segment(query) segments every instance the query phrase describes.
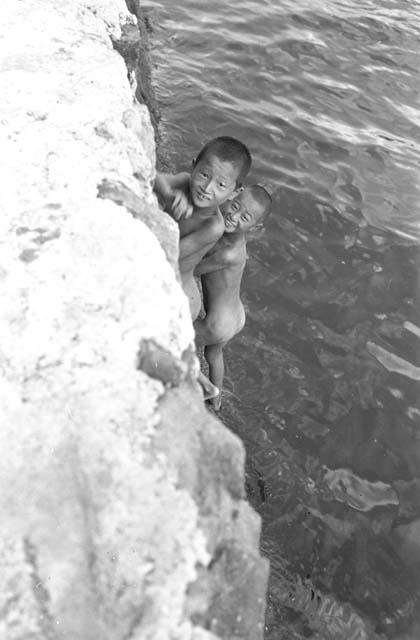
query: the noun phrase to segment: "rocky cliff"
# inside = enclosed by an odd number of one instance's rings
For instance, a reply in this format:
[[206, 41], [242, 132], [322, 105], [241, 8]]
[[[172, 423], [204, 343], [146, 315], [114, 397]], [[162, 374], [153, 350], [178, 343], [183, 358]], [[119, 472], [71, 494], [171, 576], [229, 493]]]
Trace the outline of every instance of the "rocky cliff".
[[259, 520], [249, 507], [244, 497], [244, 450], [238, 439], [206, 411], [195, 377], [197, 369], [188, 305], [177, 278], [177, 227], [159, 208], [151, 189], [155, 168], [155, 144], [149, 109], [138, 102], [148, 98], [149, 73], [137, 3], [120, 1], [6, 0], [2, 13], [1, 117], [0, 318], [0, 399], [1, 415], [0, 438], [0, 640], [80, 640], [259, 639], [262, 635], [267, 564], [259, 555]]

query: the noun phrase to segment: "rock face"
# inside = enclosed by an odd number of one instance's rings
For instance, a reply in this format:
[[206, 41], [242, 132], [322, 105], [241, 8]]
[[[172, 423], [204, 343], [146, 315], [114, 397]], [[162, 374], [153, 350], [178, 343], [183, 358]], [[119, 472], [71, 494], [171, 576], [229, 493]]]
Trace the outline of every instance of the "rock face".
[[125, 28], [136, 29], [136, 19], [122, 0], [46, 0], [6, 1], [2, 11], [1, 126], [0, 309], [0, 448], [0, 640], [79, 640], [256, 639], [262, 636], [267, 565], [258, 552], [259, 520], [244, 500], [244, 450], [239, 440], [206, 411], [195, 377], [197, 369], [188, 305], [177, 279], [177, 227], [159, 208], [151, 189], [155, 168], [155, 142], [148, 109], [134, 99], [125, 63], [116, 46]]

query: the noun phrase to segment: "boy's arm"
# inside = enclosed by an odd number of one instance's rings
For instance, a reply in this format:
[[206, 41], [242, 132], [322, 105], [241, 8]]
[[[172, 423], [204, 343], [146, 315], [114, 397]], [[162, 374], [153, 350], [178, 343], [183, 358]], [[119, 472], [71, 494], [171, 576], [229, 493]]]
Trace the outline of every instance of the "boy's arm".
[[195, 275], [200, 276], [205, 274], [223, 269], [231, 265], [224, 263], [222, 264], [216, 259], [215, 254], [211, 254], [204, 257], [198, 264], [195, 270]]
[[154, 184], [154, 190], [156, 191], [164, 197], [169, 197], [173, 194], [173, 190], [180, 189], [184, 189], [188, 186], [189, 182], [189, 173], [183, 172], [174, 175], [161, 172], [157, 171]]
[[179, 244], [179, 259], [181, 260], [189, 257], [194, 254], [203, 247], [214, 245], [221, 236], [224, 228], [220, 229], [211, 221], [207, 221], [198, 229], [182, 237]]
[[217, 244], [216, 249], [206, 254], [196, 267], [195, 274], [199, 276], [207, 273], [238, 266], [245, 263], [246, 259], [246, 254], [241, 250], [237, 250], [236, 248], [232, 248], [217, 250]]
[[183, 217], [189, 217], [192, 213], [193, 209], [188, 196], [189, 174], [185, 172], [173, 175], [157, 171], [154, 184], [154, 190], [163, 200], [161, 206], [177, 220]]

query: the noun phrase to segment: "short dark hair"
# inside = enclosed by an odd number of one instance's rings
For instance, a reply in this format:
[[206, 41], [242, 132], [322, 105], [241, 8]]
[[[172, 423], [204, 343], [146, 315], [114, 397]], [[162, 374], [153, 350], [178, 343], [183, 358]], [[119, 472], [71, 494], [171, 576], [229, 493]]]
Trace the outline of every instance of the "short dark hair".
[[199, 153], [195, 161], [195, 164], [199, 163], [204, 158], [209, 155], [214, 155], [223, 161], [228, 161], [239, 166], [239, 173], [236, 183], [240, 185], [250, 170], [252, 160], [250, 152], [244, 144], [235, 138], [226, 136], [221, 136], [213, 139], [206, 143]]
[[250, 191], [253, 198], [262, 208], [261, 221], [264, 221], [271, 212], [272, 204], [272, 197], [268, 192], [263, 186], [258, 184], [254, 184], [246, 187], [246, 189]]

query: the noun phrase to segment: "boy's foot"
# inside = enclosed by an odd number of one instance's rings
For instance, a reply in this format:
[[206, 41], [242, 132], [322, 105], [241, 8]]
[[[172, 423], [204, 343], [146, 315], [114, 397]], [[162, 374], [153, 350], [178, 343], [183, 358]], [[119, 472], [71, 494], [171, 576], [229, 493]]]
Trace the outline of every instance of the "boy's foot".
[[215, 386], [201, 371], [198, 376], [198, 381], [202, 388], [204, 396], [204, 400], [214, 400], [220, 397], [220, 391], [217, 386]]
[[219, 411], [221, 408], [221, 395], [219, 391], [218, 395], [210, 399], [210, 403], [215, 411]]

